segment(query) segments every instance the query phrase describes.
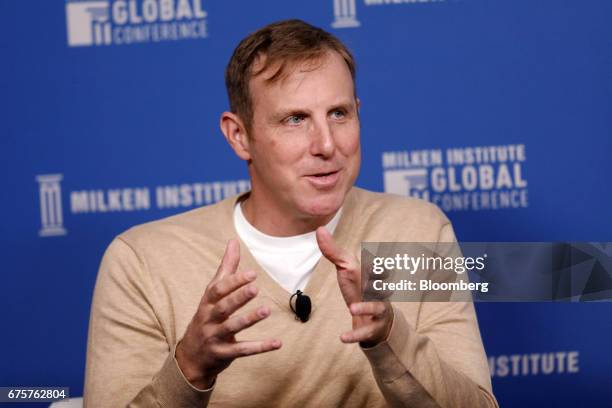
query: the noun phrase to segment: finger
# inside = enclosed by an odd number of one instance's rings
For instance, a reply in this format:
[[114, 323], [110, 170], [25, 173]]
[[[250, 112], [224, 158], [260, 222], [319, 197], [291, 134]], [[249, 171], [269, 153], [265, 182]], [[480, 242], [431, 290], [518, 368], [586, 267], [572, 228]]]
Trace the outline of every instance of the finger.
[[237, 310], [253, 299], [258, 294], [258, 290], [255, 284], [250, 284], [241, 289], [234, 291], [216, 303], [213, 308], [211, 314], [211, 320], [214, 321], [221, 322], [226, 320]]
[[282, 345], [282, 341], [275, 339], [271, 340], [259, 341], [245, 341], [231, 344], [224, 346], [218, 351], [221, 358], [230, 359], [264, 353], [279, 349]]
[[378, 332], [383, 329], [384, 324], [376, 322], [372, 322], [372, 323], [342, 334], [340, 338], [342, 342], [347, 343], [367, 342], [373, 340]]
[[250, 327], [269, 316], [271, 312], [267, 306], [263, 306], [245, 315], [233, 317], [227, 320], [224, 324], [220, 326], [219, 332], [217, 334], [218, 337], [223, 338], [230, 335], [234, 335], [243, 330]]
[[232, 239], [228, 241], [225, 250], [224, 255], [215, 275], [214, 279], [220, 279], [227, 275], [235, 273], [237, 269], [239, 263], [240, 257], [240, 247], [239, 243], [236, 239]]
[[354, 303], [350, 305], [350, 311], [353, 316], [373, 316], [379, 318], [383, 316], [388, 312], [388, 308], [386, 303], [382, 302], [362, 302], [358, 303]]
[[337, 245], [334, 240], [333, 237], [325, 227], [319, 227], [316, 231], [317, 242], [322, 254], [339, 268], [345, 269], [349, 269], [354, 265], [353, 257], [346, 251]]
[[344, 299], [347, 305], [361, 300], [361, 273], [358, 260], [347, 251], [338, 246], [335, 242], [331, 234], [323, 227], [319, 227], [316, 232], [317, 241], [323, 255], [336, 266], [338, 283]]
[[257, 275], [254, 271], [247, 271], [242, 273], [232, 274], [224, 278], [212, 282], [207, 289], [206, 294], [208, 303], [214, 304], [246, 284], [255, 280]]

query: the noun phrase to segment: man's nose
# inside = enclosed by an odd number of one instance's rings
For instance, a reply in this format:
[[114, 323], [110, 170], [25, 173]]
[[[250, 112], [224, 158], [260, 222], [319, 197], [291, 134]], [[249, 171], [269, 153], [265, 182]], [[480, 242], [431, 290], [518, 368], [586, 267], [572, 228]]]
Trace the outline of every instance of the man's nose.
[[333, 129], [331, 125], [325, 117], [314, 121], [311, 133], [311, 143], [310, 147], [312, 155], [327, 158], [333, 156], [336, 148]]

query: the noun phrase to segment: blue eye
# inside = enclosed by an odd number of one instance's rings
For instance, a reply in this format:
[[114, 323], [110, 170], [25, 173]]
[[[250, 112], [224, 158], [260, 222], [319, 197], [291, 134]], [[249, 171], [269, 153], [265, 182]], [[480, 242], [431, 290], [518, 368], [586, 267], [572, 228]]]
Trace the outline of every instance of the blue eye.
[[304, 117], [299, 115], [291, 115], [293, 116], [289, 116], [286, 120], [287, 123], [291, 125], [298, 125], [303, 121]]
[[345, 116], [345, 112], [341, 110], [337, 110], [332, 112], [332, 117], [336, 119], [343, 119]]

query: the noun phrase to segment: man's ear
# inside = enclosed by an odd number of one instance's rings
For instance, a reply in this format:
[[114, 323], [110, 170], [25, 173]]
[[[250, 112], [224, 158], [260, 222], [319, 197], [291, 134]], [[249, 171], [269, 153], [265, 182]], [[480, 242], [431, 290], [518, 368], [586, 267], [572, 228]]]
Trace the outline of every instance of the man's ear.
[[361, 102], [359, 98], [357, 96], [356, 101], [356, 106], [358, 112], [360, 110]]
[[240, 118], [235, 114], [231, 112], [223, 112], [220, 119], [220, 127], [223, 134], [227, 141], [238, 157], [244, 160], [250, 160], [251, 158], [249, 147], [249, 141], [244, 124]]

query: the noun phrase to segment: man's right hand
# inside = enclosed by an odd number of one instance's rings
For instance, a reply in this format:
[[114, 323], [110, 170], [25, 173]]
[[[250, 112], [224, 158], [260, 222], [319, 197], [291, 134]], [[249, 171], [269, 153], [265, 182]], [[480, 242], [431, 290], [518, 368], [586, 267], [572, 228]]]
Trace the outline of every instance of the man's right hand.
[[257, 296], [258, 290], [253, 282], [257, 274], [253, 271], [237, 273], [240, 256], [239, 241], [229, 240], [222, 261], [214, 277], [207, 287], [201, 299], [198, 309], [176, 349], [176, 358], [180, 368], [187, 380], [198, 389], [206, 389], [211, 387], [217, 375], [229, 365], [236, 358], [272, 351], [281, 347], [281, 341], [274, 339], [259, 341], [236, 341], [235, 334], [253, 325], [269, 316], [270, 310], [266, 305], [245, 314], [236, 316], [231, 315]]

